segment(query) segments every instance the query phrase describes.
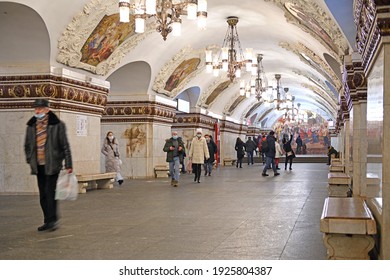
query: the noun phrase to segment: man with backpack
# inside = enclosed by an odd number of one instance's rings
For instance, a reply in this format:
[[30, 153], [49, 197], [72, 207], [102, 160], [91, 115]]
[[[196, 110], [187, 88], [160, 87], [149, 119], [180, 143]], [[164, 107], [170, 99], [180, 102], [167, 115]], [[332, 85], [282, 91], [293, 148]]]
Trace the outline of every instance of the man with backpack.
[[262, 152], [264, 152], [266, 157], [266, 163], [262, 173], [262, 176], [269, 176], [266, 172], [272, 165], [272, 168], [274, 172], [274, 176], [277, 176], [281, 174], [277, 172], [275, 161], [275, 156], [276, 152], [275, 145], [275, 133], [274, 131], [270, 131], [265, 141], [262, 142]]

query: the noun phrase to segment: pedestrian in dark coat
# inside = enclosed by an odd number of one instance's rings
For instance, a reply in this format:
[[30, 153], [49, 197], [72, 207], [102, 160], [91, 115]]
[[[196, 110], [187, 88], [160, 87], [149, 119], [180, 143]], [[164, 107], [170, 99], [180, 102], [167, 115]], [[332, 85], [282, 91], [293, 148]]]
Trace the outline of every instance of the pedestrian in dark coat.
[[213, 170], [213, 165], [215, 160], [215, 156], [214, 156], [217, 152], [217, 146], [215, 142], [213, 140], [211, 136], [206, 134], [205, 137], [207, 144], [210, 156], [209, 159], [205, 160], [204, 168], [205, 170], [205, 176], [211, 176], [212, 168]]
[[238, 137], [237, 138], [235, 146], [235, 149], [237, 153], [237, 160], [236, 165], [237, 169], [238, 167], [242, 168], [242, 161], [244, 157], [245, 153], [245, 145], [243, 141]]
[[291, 135], [289, 140], [287, 141], [286, 137], [285, 139], [284, 137], [282, 141], [283, 145], [283, 148], [285, 152], [286, 156], [285, 163], [285, 170], [287, 170], [287, 166], [289, 162], [289, 170], [292, 170], [292, 166], [293, 158], [295, 158], [295, 155], [291, 146], [292, 138], [293, 140], [293, 135]]
[[34, 101], [35, 115], [28, 121], [27, 125], [25, 141], [24, 147], [26, 159], [31, 168], [31, 173], [37, 176], [40, 200], [40, 204], [42, 209], [44, 218], [43, 225], [38, 227], [38, 231], [52, 231], [58, 228], [58, 215], [57, 202], [55, 199], [55, 193], [58, 177], [60, 172], [63, 167], [63, 162], [65, 162], [65, 168], [68, 173], [72, 173], [72, 160], [70, 147], [67, 136], [65, 124], [49, 109], [49, 101], [45, 99], [38, 99]]
[[266, 172], [271, 166], [274, 172], [274, 176], [277, 176], [281, 174], [277, 172], [277, 170], [275, 160], [276, 149], [275, 146], [275, 133], [274, 131], [270, 131], [270, 132], [267, 136], [265, 141], [269, 142], [268, 143], [268, 150], [263, 152], [265, 152], [266, 159], [266, 163], [262, 173], [262, 176], [268, 176], [268, 174]]
[[251, 137], [248, 137], [248, 139], [245, 144], [245, 150], [247, 154], [248, 164], [248, 165], [251, 164], [253, 165], [254, 163], [253, 156], [255, 149], [256, 151], [257, 146], [255, 142], [253, 141]]

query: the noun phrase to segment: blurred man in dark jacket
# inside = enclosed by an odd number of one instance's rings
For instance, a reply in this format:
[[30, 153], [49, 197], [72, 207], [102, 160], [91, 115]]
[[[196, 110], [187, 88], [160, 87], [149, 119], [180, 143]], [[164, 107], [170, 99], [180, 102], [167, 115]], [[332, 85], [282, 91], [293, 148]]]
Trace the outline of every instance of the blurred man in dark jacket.
[[27, 123], [26, 135], [24, 148], [27, 162], [31, 168], [31, 174], [36, 175], [37, 177], [40, 199], [40, 203], [44, 217], [44, 222], [42, 226], [38, 227], [38, 231], [54, 230], [58, 227], [57, 202], [55, 199], [55, 193], [58, 176], [63, 166], [63, 162], [65, 159], [65, 167], [70, 174], [72, 171], [72, 160], [70, 146], [67, 138], [65, 125], [49, 108], [49, 101], [45, 99], [36, 99], [33, 105], [35, 112], [34, 116]]

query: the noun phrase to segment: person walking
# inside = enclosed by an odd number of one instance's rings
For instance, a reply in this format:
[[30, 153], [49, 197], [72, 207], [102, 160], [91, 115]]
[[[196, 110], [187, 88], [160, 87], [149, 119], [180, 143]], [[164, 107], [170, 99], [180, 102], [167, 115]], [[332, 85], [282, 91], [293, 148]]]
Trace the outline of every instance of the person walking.
[[269, 176], [266, 172], [271, 166], [274, 172], [274, 176], [277, 176], [281, 174], [277, 172], [277, 171], [275, 163], [275, 156], [276, 152], [275, 145], [275, 135], [274, 131], [270, 131], [265, 141], [267, 141], [267, 150], [264, 151], [264, 147], [263, 149], [264, 154], [265, 152], [266, 159], [266, 163], [262, 173], [262, 176]]
[[266, 136], [265, 133], [262, 133], [261, 137], [258, 138], [260, 138], [258, 143], [259, 153], [260, 153], [263, 165], [265, 164], [265, 158], [266, 160], [265, 153], [263, 150], [262, 152], [262, 142], [266, 140]]
[[298, 137], [296, 139], [297, 148], [296, 149], [296, 154], [301, 154], [302, 152], [303, 141], [302, 140], [300, 135], [298, 135]]
[[166, 140], [165, 144], [163, 148], [163, 151], [167, 153], [166, 158], [166, 162], [170, 163], [169, 164], [169, 170], [171, 178], [171, 186], [176, 187], [178, 187], [180, 175], [180, 158], [182, 158], [184, 153], [185, 153], [185, 147], [184, 143], [181, 138], [177, 136], [177, 131], [172, 131], [172, 137]]
[[34, 116], [27, 122], [26, 136], [25, 138], [24, 149], [27, 163], [31, 166], [31, 174], [36, 175], [38, 184], [40, 204], [43, 214], [43, 225], [38, 227], [38, 231], [53, 231], [57, 229], [59, 217], [58, 210], [58, 204], [55, 199], [55, 195], [57, 180], [60, 172], [63, 167], [63, 161], [65, 161], [65, 168], [69, 174], [73, 171], [70, 145], [67, 136], [65, 123], [58, 118], [49, 108], [49, 101], [46, 99], [36, 99], [33, 105], [35, 112]]
[[116, 172], [116, 176], [115, 180], [120, 184], [118, 185], [122, 185], [123, 181], [123, 177], [120, 172], [121, 172], [121, 170], [120, 166], [122, 162], [120, 158], [119, 148], [119, 144], [112, 131], [108, 131], [106, 135], [106, 138], [105, 138], [101, 149], [101, 153], [105, 156], [105, 172]]
[[248, 165], [251, 164], [253, 165], [254, 163], [253, 154], [254, 156], [254, 151], [256, 150], [257, 146], [255, 142], [253, 141], [251, 137], [248, 137], [248, 139], [245, 144], [245, 150], [247, 154]]
[[202, 135], [202, 130], [203, 129], [199, 128], [196, 131], [196, 135], [193, 139], [191, 145], [189, 153], [189, 159], [192, 161], [193, 171], [195, 175], [194, 182], [196, 182], [200, 183], [201, 169], [202, 164], [204, 164], [204, 161], [209, 159], [211, 157], [210, 156], [206, 140]]
[[279, 170], [280, 170], [279, 165], [279, 159], [283, 156], [283, 152], [278, 140], [276, 138], [275, 141], [275, 161], [276, 169]]
[[206, 142], [208, 147], [209, 155], [210, 156], [208, 160], [205, 160], [204, 168], [205, 170], [205, 176], [211, 176], [212, 168], [213, 170], [213, 165], [215, 160], [215, 156], [214, 156], [217, 151], [217, 146], [215, 142], [213, 140], [211, 135], [205, 135]]
[[292, 170], [292, 166], [293, 158], [295, 158], [295, 155], [291, 146], [292, 138], [293, 140], [293, 135], [291, 135], [289, 140], [287, 141], [286, 137], [285, 139], [284, 137], [282, 141], [283, 145], [283, 148], [285, 152], [286, 156], [285, 163], [285, 170], [287, 170], [287, 166], [289, 162], [289, 170]]
[[244, 142], [239, 138], [241, 137], [237, 137], [236, 141], [235, 148], [237, 155], [236, 167], [238, 168], [238, 167], [242, 168], [242, 162], [245, 152], [245, 146]]

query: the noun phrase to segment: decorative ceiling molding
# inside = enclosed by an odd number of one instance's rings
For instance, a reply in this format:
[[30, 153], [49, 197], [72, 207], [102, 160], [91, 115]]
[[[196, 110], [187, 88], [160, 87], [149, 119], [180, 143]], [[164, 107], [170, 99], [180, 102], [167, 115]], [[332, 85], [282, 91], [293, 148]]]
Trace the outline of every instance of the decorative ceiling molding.
[[[342, 85], [341, 81], [326, 62], [326, 61], [322, 59], [311, 50], [301, 43], [299, 43], [292, 45], [286, 42], [280, 42], [279, 44], [281, 47], [294, 53], [301, 59], [301, 61], [305, 63], [314, 69], [320, 74], [339, 91], [341, 89]], [[305, 58], [302, 54], [303, 54], [310, 59], [310, 61]]]
[[150, 34], [154, 31], [153, 29], [154, 23], [147, 23], [146, 32], [141, 34], [134, 33], [131, 36], [118, 46], [115, 49], [109, 57], [95, 66], [82, 62], [81, 61], [82, 55], [81, 51], [84, 44], [95, 28], [97, 23], [106, 15], [118, 14], [118, 2], [115, 0], [92, 0], [84, 6], [83, 11], [73, 17], [72, 22], [68, 24], [67, 28], [62, 34], [58, 41], [58, 48], [57, 61], [71, 67], [83, 69], [99, 75], [106, 75], [109, 71], [117, 66], [125, 55], [129, 52]]
[[232, 112], [236, 109], [238, 105], [246, 99], [246, 97], [238, 94], [238, 95], [235, 99], [234, 97], [229, 100], [229, 102], [227, 102], [223, 110], [223, 114], [229, 116], [231, 116]]
[[[344, 36], [336, 23], [318, 4], [313, 1], [305, 0], [263, 0], [266, 2], [272, 2], [285, 11], [285, 17], [288, 22], [297, 26], [314, 37], [335, 57], [336, 57], [339, 62], [343, 62], [343, 56], [350, 53], [350, 48], [347, 40]], [[306, 19], [299, 19], [290, 13], [289, 7], [296, 7], [305, 12]], [[331, 48], [324, 38], [324, 32], [329, 36], [332, 42], [337, 48], [335, 50]], [[313, 30], [308, 26], [310, 26], [319, 30]], [[301, 22], [305, 20], [305, 24]]]
[[324, 82], [324, 81], [320, 79], [311, 73], [307, 72], [302, 72], [302, 71], [298, 69], [294, 69], [293, 72], [308, 79], [311, 82], [316, 84], [321, 90], [321, 92], [325, 93], [325, 95], [329, 96], [329, 97], [336, 105], [338, 102], [338, 100], [334, 94]]
[[332, 108], [328, 108], [328, 106], [325, 107], [329, 112], [331, 116], [337, 115], [337, 110], [338, 106], [334, 101], [330, 99], [328, 95], [321, 93], [324, 93], [320, 88], [309, 84], [301, 84], [301, 86], [310, 90], [314, 93], [314, 100], [313, 104], [315, 104], [315, 102], [324, 103], [324, 102], [330, 106]]
[[241, 121], [245, 121], [244, 120], [249, 118], [248, 114], [251, 110], [252, 113], [256, 111], [251, 109], [256, 108], [254, 109], [258, 108], [260, 106], [260, 102], [255, 99], [253, 99], [249, 105], [242, 111], [240, 118]]
[[197, 106], [201, 107], [206, 108], [206, 109], [210, 107], [220, 95], [222, 92], [230, 88], [233, 85], [238, 83], [235, 81], [227, 86], [227, 88], [219, 92], [219, 93], [210, 104], [207, 104], [206, 102], [211, 94], [219, 87], [223, 84], [230, 81], [226, 76], [222, 77], [223, 76], [218, 76], [220, 77], [215, 80], [214, 80], [210, 86], [206, 90], [202, 92], [200, 97], [198, 100]]
[[[204, 71], [205, 60], [204, 53], [205, 49], [193, 50], [190, 46], [186, 46], [179, 51], [172, 59], [163, 66], [157, 75], [153, 84], [152, 89], [158, 93], [160, 93], [172, 98], [173, 98], [182, 92], [185, 87], [193, 77], [197, 76], [200, 72]], [[183, 81], [179, 83], [177, 87], [170, 91], [165, 90], [166, 83], [169, 78], [181, 63], [186, 60], [196, 58], [200, 60], [200, 62], [195, 71], [193, 71], [185, 77]]]

